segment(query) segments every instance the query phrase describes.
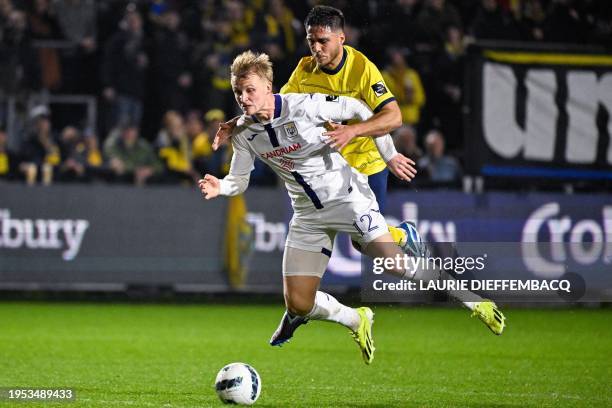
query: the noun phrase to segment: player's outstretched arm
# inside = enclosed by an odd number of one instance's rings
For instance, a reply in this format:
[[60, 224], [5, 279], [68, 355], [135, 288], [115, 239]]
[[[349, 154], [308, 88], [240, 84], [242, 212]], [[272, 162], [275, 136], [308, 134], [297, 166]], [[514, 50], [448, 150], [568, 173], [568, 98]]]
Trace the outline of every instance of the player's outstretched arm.
[[391, 101], [382, 107], [381, 110], [376, 113], [368, 119], [360, 123], [356, 124], [356, 132], [358, 136], [367, 136], [367, 135], [375, 137], [382, 136], [389, 133], [398, 128], [402, 125], [402, 121], [401, 112], [398, 103], [395, 101]]
[[213, 141], [212, 148], [215, 152], [221, 146], [227, 143], [231, 136], [238, 122], [239, 116], [236, 116], [228, 121], [220, 124], [218, 128]]
[[198, 180], [198, 185], [203, 195], [206, 200], [212, 199], [218, 197], [220, 193], [220, 181], [217, 177], [207, 174], [202, 179]]
[[360, 136], [369, 136], [378, 137], [383, 136], [400, 127], [402, 123], [400, 110], [397, 102], [393, 101], [383, 106], [381, 110], [374, 115], [367, 108], [367, 114], [360, 108], [355, 110], [356, 115], [363, 121], [349, 125], [342, 125], [334, 126], [334, 128], [325, 134], [336, 141], [336, 148], [341, 149], [353, 139]]
[[[391, 137], [388, 133], [383, 135], [375, 137], [375, 144], [380, 154], [390, 171], [398, 178], [405, 181], [410, 181], [415, 177], [416, 173], [415, 162], [409, 158], [397, 152]], [[341, 120], [352, 119], [368, 120], [368, 118], [373, 118], [372, 113], [364, 103], [353, 98], [341, 97], [339, 103], [328, 103], [326, 111], [330, 112], [333, 118]], [[358, 127], [361, 123], [350, 125], [343, 125], [329, 121], [324, 124], [327, 131], [323, 134], [329, 138], [325, 142], [333, 148], [340, 150], [354, 138], [358, 131]]]
[[250, 173], [254, 167], [255, 155], [238, 135], [232, 139], [233, 151], [229, 174], [222, 179], [207, 174], [204, 178], [198, 181], [199, 186], [206, 199], [214, 198], [220, 195], [229, 196], [237, 195], [242, 193], [247, 189], [250, 178]]
[[229, 173], [224, 179], [220, 179], [208, 174], [202, 179], [198, 180], [198, 185], [205, 199], [210, 199], [215, 198], [221, 195], [226, 196], [234, 196], [243, 193], [248, 187], [250, 177], [248, 173], [244, 175], [238, 175]]

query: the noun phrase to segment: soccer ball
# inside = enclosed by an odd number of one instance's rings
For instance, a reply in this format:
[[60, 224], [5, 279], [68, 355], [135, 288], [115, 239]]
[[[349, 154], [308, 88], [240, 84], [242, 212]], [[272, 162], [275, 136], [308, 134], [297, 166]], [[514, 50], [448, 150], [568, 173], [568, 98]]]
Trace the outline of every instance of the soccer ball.
[[229, 364], [222, 368], [217, 375], [215, 382], [215, 389], [219, 397], [224, 403], [244, 405], [251, 405], [255, 403], [259, 396], [261, 391], [261, 380], [259, 375], [255, 369], [247, 364], [238, 362]]

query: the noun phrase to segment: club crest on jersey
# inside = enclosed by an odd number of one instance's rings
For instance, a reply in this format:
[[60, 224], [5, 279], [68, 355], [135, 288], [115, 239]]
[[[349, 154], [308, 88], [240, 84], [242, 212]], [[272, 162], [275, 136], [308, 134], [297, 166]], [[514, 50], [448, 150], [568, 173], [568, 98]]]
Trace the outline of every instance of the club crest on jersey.
[[294, 122], [290, 122], [288, 123], [283, 125], [288, 137], [295, 137], [298, 135], [298, 131], [296, 126]]
[[379, 81], [371, 86], [371, 87], [376, 95], [378, 98], [388, 92], [383, 81]]
[[328, 102], [338, 102], [339, 100], [339, 96], [337, 95], [326, 95], [325, 101], [326, 100]]

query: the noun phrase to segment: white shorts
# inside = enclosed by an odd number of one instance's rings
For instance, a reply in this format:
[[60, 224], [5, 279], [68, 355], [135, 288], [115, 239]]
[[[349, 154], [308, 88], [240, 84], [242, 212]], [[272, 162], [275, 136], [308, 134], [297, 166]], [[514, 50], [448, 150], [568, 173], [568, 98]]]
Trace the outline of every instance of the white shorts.
[[375, 239], [389, 232], [386, 221], [380, 212], [375, 196], [368, 186], [360, 186], [360, 183], [356, 183], [350, 194], [344, 199], [335, 203], [326, 205], [321, 209], [312, 208], [311, 210], [294, 215], [290, 223], [285, 246], [313, 252], [319, 252], [331, 257], [335, 235], [339, 232], [344, 232], [350, 234], [351, 238], [363, 247]]

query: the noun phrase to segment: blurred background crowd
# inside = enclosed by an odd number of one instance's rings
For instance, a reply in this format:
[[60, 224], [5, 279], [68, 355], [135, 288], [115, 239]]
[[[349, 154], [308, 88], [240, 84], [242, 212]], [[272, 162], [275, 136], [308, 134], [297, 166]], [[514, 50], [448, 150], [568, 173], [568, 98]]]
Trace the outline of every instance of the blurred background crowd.
[[[234, 56], [247, 48], [267, 52], [275, 64], [275, 88], [280, 90], [301, 57], [309, 55], [302, 22], [312, 6], [327, 3], [345, 12], [347, 43], [366, 54], [379, 68], [401, 107], [404, 125], [393, 133], [398, 151], [416, 160], [421, 173], [414, 183], [423, 186], [458, 186], [462, 171], [464, 141], [462, 111], [465, 51], [470, 42], [478, 40], [536, 42], [612, 46], [612, 6], [605, 0], [342, 0], [325, 2], [309, 0], [198, 0], [97, 1], [89, 0], [0, 0], [0, 180], [16, 180], [31, 183], [71, 182], [176, 183], [190, 184], [206, 171], [221, 177], [227, 172], [231, 151], [226, 147], [214, 153], [210, 144], [219, 123], [239, 113], [231, 91], [228, 68]], [[252, 184], [276, 185], [276, 177], [260, 163], [252, 174]], [[392, 186], [402, 186], [396, 179]]]

